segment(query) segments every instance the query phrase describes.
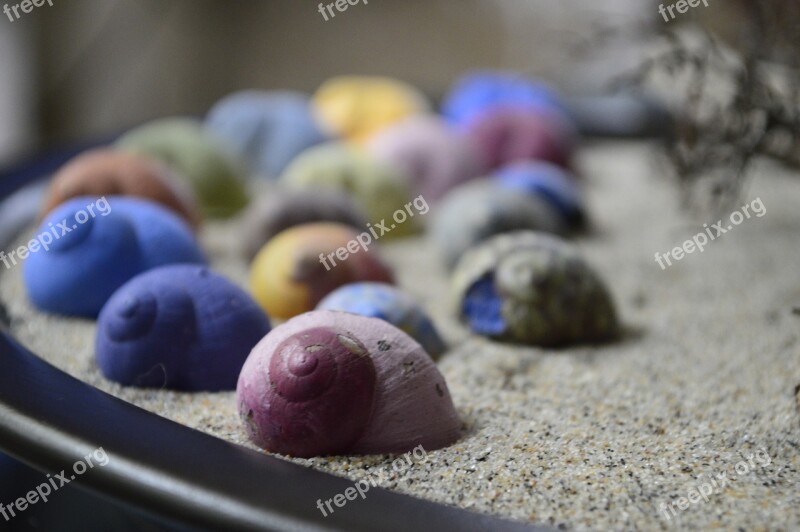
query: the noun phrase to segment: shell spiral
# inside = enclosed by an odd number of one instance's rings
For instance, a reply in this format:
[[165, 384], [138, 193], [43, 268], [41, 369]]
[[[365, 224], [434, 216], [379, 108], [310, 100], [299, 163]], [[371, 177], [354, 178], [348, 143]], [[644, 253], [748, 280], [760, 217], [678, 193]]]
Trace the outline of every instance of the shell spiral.
[[429, 450], [449, 445], [460, 436], [460, 423], [444, 380], [433, 362], [417, 342], [395, 327], [379, 319], [332, 311], [313, 311], [296, 317], [277, 327], [254, 347], [242, 370], [237, 387], [239, 412], [249, 437], [258, 445], [272, 452], [304, 457], [338, 454], [359, 454], [403, 452], [420, 445]]
[[[24, 264], [23, 279], [31, 302], [41, 310], [66, 315], [96, 317], [102, 307], [117, 288], [139, 273], [161, 265], [175, 263], [205, 263], [205, 259], [188, 225], [175, 214], [152, 202], [127, 197], [111, 197], [106, 200], [89, 197], [78, 197], [63, 203], [47, 216], [36, 232], [41, 248], [31, 253]], [[87, 205], [100, 206], [101, 201], [106, 201], [106, 207], [92, 218], [86, 213]]]
[[133, 278], [116, 292], [99, 314], [96, 338], [96, 359], [101, 372], [111, 380], [126, 385], [196, 391], [211, 391], [233, 389], [240, 370], [251, 349], [270, 329], [269, 320], [249, 296], [226, 279], [202, 266], [181, 264], [156, 268]]
[[343, 452], [361, 436], [372, 414], [376, 387], [376, 372], [366, 348], [355, 338], [326, 327], [309, 329], [291, 336], [279, 345], [269, 363], [269, 378], [271, 394], [269, 407], [272, 414], [270, 422], [261, 426], [248, 424], [250, 435], [256, 443], [275, 452], [307, 456], [328, 452]]

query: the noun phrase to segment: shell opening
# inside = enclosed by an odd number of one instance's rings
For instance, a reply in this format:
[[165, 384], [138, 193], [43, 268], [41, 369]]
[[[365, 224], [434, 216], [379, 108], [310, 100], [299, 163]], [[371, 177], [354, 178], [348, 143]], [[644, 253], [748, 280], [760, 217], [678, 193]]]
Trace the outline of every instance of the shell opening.
[[463, 301], [462, 308], [462, 314], [467, 320], [474, 331], [484, 335], [501, 335], [507, 328], [502, 312], [502, 301], [496, 289], [493, 276], [489, 274], [481, 278], [470, 287]]

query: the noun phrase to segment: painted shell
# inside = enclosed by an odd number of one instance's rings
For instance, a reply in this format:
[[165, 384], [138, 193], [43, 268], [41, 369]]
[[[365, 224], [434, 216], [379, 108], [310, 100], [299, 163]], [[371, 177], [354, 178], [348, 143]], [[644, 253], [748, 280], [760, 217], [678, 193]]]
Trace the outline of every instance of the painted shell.
[[326, 296], [317, 306], [317, 310], [336, 310], [381, 319], [399, 328], [416, 340], [432, 358], [437, 359], [446, 350], [446, 346], [431, 320], [421, 306], [410, 296], [396, 287], [380, 283], [363, 282], [345, 285]]
[[619, 332], [617, 316], [612, 299], [603, 282], [578, 254], [576, 249], [562, 240], [543, 234], [526, 231], [497, 236], [465, 254], [458, 265], [453, 278], [454, 295], [458, 314], [475, 333], [507, 341], [542, 346], [562, 346], [574, 344], [603, 342], [615, 338]]
[[584, 224], [586, 217], [581, 191], [574, 177], [564, 169], [547, 163], [534, 161], [528, 162], [515, 163], [502, 168], [495, 174], [499, 184], [507, 189], [542, 197], [560, 213], [566, 225], [577, 228]]
[[178, 214], [194, 227], [200, 226], [201, 218], [195, 198], [191, 190], [177, 182], [176, 178], [165, 165], [144, 157], [110, 149], [98, 149], [80, 154], [71, 160], [58, 171], [53, 178], [46, 193], [41, 211], [40, 220], [57, 206], [72, 198], [80, 196], [94, 196], [98, 197], [118, 195], [138, 197], [156, 202]]
[[[348, 145], [340, 143], [329, 143], [312, 148], [304, 152], [288, 167], [282, 178], [282, 182], [291, 188], [319, 190], [325, 188], [331, 188], [349, 193], [366, 212], [370, 222], [374, 224], [385, 220], [388, 226], [395, 212], [410, 203], [411, 196], [410, 191], [400, 171]], [[386, 233], [385, 238], [389, 238], [409, 235], [418, 229], [418, 224], [415, 219], [411, 218]]]
[[272, 238], [285, 229], [306, 223], [321, 222], [334, 222], [346, 225], [361, 231], [367, 227], [367, 218], [361, 207], [345, 192], [333, 189], [314, 190], [310, 189], [288, 190], [282, 189], [271, 189], [248, 207], [243, 222], [245, 253], [251, 260], [261, 248]]
[[339, 454], [379, 454], [407, 451], [419, 445], [429, 451], [449, 445], [459, 438], [461, 425], [444, 379], [433, 362], [416, 341], [392, 325], [378, 319], [331, 311], [315, 311], [297, 317], [277, 327], [254, 348], [242, 369], [237, 388], [239, 411], [249, 437], [255, 443], [271, 452], [303, 457]]
[[277, 178], [293, 158], [303, 150], [327, 140], [312, 114], [309, 99], [301, 93], [286, 91], [243, 91], [228, 96], [217, 103], [210, 111], [205, 122], [206, 128], [223, 142], [229, 150], [247, 162], [252, 172], [263, 177]]
[[205, 131], [200, 123], [190, 119], [171, 118], [158, 120], [139, 127], [122, 136], [116, 143], [119, 149], [151, 157], [165, 163], [180, 176], [188, 180], [198, 199], [204, 215], [210, 217], [229, 217], [247, 205], [247, 195], [243, 182], [244, 172], [240, 165], [229, 156], [215, 138]]
[[312, 223], [293, 227], [280, 233], [267, 243], [257, 255], [251, 266], [250, 279], [252, 293], [261, 306], [274, 318], [287, 319], [315, 308], [321, 299], [336, 288], [349, 283], [360, 281], [392, 282], [392, 273], [365, 239], [370, 233], [359, 233], [344, 225], [333, 223]]
[[421, 116], [410, 118], [387, 128], [374, 136], [366, 146], [369, 153], [388, 164], [400, 169], [409, 180], [414, 194], [421, 194], [430, 201], [436, 201], [453, 187], [480, 175], [482, 171], [478, 158], [465, 137], [454, 130], [441, 119], [433, 116]]
[[491, 180], [481, 180], [458, 187], [448, 194], [438, 208], [432, 227], [432, 234], [442, 253], [447, 265], [452, 267], [468, 249], [493, 236], [507, 232], [526, 229], [555, 233], [561, 233], [565, 230], [561, 217], [550, 204], [540, 197], [521, 194], [503, 187]]
[[133, 278], [116, 291], [100, 312], [96, 337], [96, 359], [101, 372], [109, 379], [124, 385], [195, 391], [234, 390], [241, 369], [252, 348], [271, 330], [267, 317], [250, 296], [223, 277], [202, 266], [181, 264], [156, 268]]
[[465, 125], [484, 112], [499, 106], [515, 106], [523, 108], [558, 113], [566, 119], [570, 116], [559, 95], [547, 85], [510, 72], [494, 71], [479, 71], [468, 74], [457, 81], [446, 96], [442, 108], [442, 113], [447, 120], [454, 124]]
[[[114, 196], [107, 199], [87, 197], [74, 198], [55, 208], [45, 219], [36, 231], [36, 238], [41, 245], [25, 260], [23, 272], [24, 282], [31, 302], [41, 310], [59, 314], [95, 317], [114, 291], [137, 274], [158, 266], [175, 263], [205, 263], [205, 259], [188, 225], [176, 215], [155, 203], [134, 198]], [[94, 218], [88, 215], [87, 205], [94, 205]]]
[[552, 163], [564, 167], [569, 167], [576, 142], [574, 132], [567, 121], [554, 113], [510, 106], [494, 108], [479, 115], [466, 126], [466, 134], [481, 157], [485, 168], [494, 169], [513, 162], [531, 160], [538, 160]]
[[331, 133], [348, 140], [359, 142], [365, 142], [374, 134], [389, 125], [410, 116], [428, 112], [431, 107], [422, 93], [410, 85], [401, 81], [389, 78], [364, 76], [341, 76], [328, 79], [315, 93], [312, 100], [317, 115]]

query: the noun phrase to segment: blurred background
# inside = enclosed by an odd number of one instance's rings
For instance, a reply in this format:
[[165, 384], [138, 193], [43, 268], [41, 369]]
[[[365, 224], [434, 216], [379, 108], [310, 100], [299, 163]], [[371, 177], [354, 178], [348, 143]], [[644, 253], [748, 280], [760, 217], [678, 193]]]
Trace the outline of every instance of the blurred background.
[[608, 80], [639, 57], [636, 48], [617, 47], [603, 59], [579, 57], [575, 47], [603, 22], [630, 26], [658, 18], [655, 4], [638, 0], [607, 0], [589, 3], [578, 0], [369, 0], [367, 6], [360, 2], [326, 23], [313, 0], [167, 0], [55, 0], [53, 8], [45, 5], [13, 22], [0, 17], [0, 165], [42, 148], [112, 134], [156, 117], [178, 114], [203, 114], [219, 97], [241, 88], [290, 88], [311, 92], [330, 76], [344, 73], [389, 75], [409, 81], [435, 97], [442, 94], [458, 75], [473, 68], [503, 68], [542, 77], [571, 94], [601, 91]]

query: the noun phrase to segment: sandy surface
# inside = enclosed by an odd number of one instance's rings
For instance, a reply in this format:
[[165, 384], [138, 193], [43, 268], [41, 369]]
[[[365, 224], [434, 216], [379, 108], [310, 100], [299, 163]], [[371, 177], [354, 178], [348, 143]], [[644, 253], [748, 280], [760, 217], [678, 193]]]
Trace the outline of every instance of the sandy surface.
[[[721, 216], [709, 216], [693, 221], [679, 216], [675, 191], [660, 177], [650, 149], [640, 144], [614, 143], [584, 149], [579, 163], [588, 175], [588, 197], [597, 232], [578, 243], [609, 284], [628, 331], [623, 341], [599, 348], [585, 347], [555, 351], [506, 346], [471, 336], [451, 318], [447, 308], [447, 283], [434, 248], [421, 238], [386, 244], [383, 251], [396, 266], [401, 284], [426, 304], [453, 347], [439, 363], [464, 422], [464, 437], [450, 448], [429, 452], [427, 458], [394, 474], [389, 456], [322, 458], [296, 461], [358, 480], [378, 471], [386, 473], [384, 486], [447, 504], [537, 523], [581, 529], [654, 529], [678, 526], [685, 528], [797, 529], [800, 525], [799, 421], [794, 389], [800, 382], [798, 333], [800, 318], [791, 309], [800, 303], [800, 284], [796, 268], [800, 261], [800, 186], [774, 169], [762, 168], [743, 199], [761, 198], [768, 213], [754, 217], [662, 272], [653, 255], [675, 247]], [[124, 389], [102, 379], [93, 361], [93, 323], [49, 317], [34, 311], [25, 300], [18, 267], [0, 278], [0, 294], [12, 317], [12, 331], [21, 341], [55, 365], [97, 387], [161, 415], [225, 439], [247, 445], [236, 414], [233, 394], [182, 394], [163, 391]], [[213, 227], [204, 236], [218, 269], [243, 283], [246, 269], [236, 256], [231, 225]], [[703, 498], [694, 489], [713, 490]]]

